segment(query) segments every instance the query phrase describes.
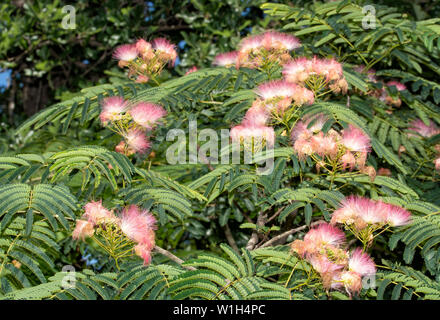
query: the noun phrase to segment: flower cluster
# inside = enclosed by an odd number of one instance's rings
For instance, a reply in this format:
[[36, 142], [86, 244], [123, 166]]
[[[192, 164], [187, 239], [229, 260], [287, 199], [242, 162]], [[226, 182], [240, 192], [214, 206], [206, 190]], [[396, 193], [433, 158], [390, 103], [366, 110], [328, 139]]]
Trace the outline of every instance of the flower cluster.
[[376, 271], [376, 267], [374, 262], [368, 254], [364, 253], [361, 249], [357, 248], [350, 253], [345, 248], [345, 235], [343, 231], [327, 223], [322, 223], [317, 227], [313, 228], [304, 236], [304, 240], [296, 240], [291, 243], [291, 247], [292, 251], [298, 254], [300, 258], [304, 259], [310, 263], [315, 271], [319, 274], [323, 285], [326, 290], [336, 290], [345, 289], [349, 295], [358, 293], [362, 288], [362, 281], [363, 277], [370, 277], [375, 275]]
[[300, 41], [294, 36], [283, 33], [272, 31], [268, 31], [262, 34], [249, 36], [240, 42], [238, 48], [238, 54], [236, 63], [236, 67], [260, 68], [276, 62], [281, 65], [282, 65], [291, 60], [290, 50], [291, 51], [301, 46]]
[[283, 74], [286, 80], [286, 81], [297, 84], [302, 86], [306, 86], [313, 91], [315, 95], [320, 96], [330, 92], [338, 93], [342, 92], [344, 95], [348, 89], [348, 84], [343, 75], [342, 65], [334, 59], [320, 59], [315, 56], [311, 59], [304, 57], [297, 58], [283, 66]]
[[[76, 221], [76, 226], [72, 234], [73, 239], [79, 239], [83, 240], [87, 237], [93, 237], [95, 241], [113, 257], [117, 264], [118, 259], [131, 255], [133, 250], [135, 254], [139, 256], [144, 260], [144, 264], [147, 265], [151, 262], [151, 252], [155, 245], [156, 218], [146, 210], [142, 211], [135, 205], [131, 205], [123, 210], [121, 217], [116, 216], [113, 212], [107, 209], [102, 205], [102, 201], [93, 201], [86, 204], [84, 208], [85, 212], [81, 218]], [[132, 249], [127, 250], [126, 246], [131, 246]], [[104, 238], [104, 241], [99, 240]]]
[[373, 178], [375, 177], [375, 172], [374, 168], [366, 165], [367, 156], [371, 149], [370, 138], [361, 130], [350, 124], [348, 128], [344, 130], [340, 133], [331, 128], [325, 135], [322, 129], [328, 118], [321, 114], [319, 114], [302, 121], [298, 121], [294, 128], [292, 129], [291, 138], [294, 150], [300, 159], [310, 156], [316, 163], [317, 169], [324, 168], [328, 170], [334, 172], [347, 169], [352, 170], [356, 167], [362, 172], [366, 173]]
[[232, 128], [230, 134], [232, 142], [240, 144], [243, 144], [245, 149], [254, 153], [261, 151], [266, 144], [270, 147], [274, 146], [275, 138], [275, 133], [273, 128], [265, 125], [269, 117], [266, 109], [257, 102], [254, 102], [253, 106], [247, 111], [245, 116], [240, 124]]
[[117, 152], [129, 155], [136, 153], [144, 153], [152, 145], [146, 134], [151, 132], [161, 119], [166, 115], [166, 111], [161, 106], [147, 102], [140, 102], [132, 106], [120, 96], [115, 96], [103, 99], [102, 106], [102, 110], [99, 117], [103, 126], [106, 126], [123, 137], [123, 139], [115, 148]]
[[166, 64], [173, 66], [177, 56], [176, 47], [166, 39], [162, 38], [157, 38], [148, 43], [145, 39], [140, 39], [134, 44], [125, 44], [118, 47], [114, 50], [113, 57], [119, 61], [118, 64], [121, 68], [126, 67], [128, 68], [130, 77], [135, 77], [136, 82], [145, 83], [159, 75]]
[[331, 220], [331, 224], [342, 224], [354, 234], [365, 246], [369, 246], [375, 237], [374, 233], [379, 230], [382, 229], [381, 233], [391, 227], [403, 226], [410, 222], [411, 214], [410, 212], [398, 206], [358, 196], [347, 196], [341, 203], [340, 207], [333, 214]]

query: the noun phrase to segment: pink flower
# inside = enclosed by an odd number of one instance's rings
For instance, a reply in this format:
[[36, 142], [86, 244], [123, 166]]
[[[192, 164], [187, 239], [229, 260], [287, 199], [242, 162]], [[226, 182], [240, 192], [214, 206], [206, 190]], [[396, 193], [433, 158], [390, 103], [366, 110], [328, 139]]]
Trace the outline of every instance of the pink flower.
[[370, 276], [375, 274], [376, 273], [376, 269], [374, 261], [371, 258], [368, 254], [363, 252], [361, 248], [356, 248], [352, 253], [348, 263], [349, 265], [349, 270], [355, 272], [360, 275], [363, 276]]
[[265, 101], [274, 99], [279, 98], [292, 98], [295, 93], [297, 86], [284, 80], [275, 80], [259, 85], [257, 89], [256, 88], [256, 93]]
[[235, 66], [237, 62], [238, 56], [238, 51], [233, 51], [231, 52], [223, 53], [216, 56], [214, 59], [212, 64], [216, 66], [229, 67]]
[[334, 263], [328, 259], [325, 255], [311, 255], [307, 257], [307, 259], [315, 270], [322, 275], [328, 274], [332, 274], [337, 271], [343, 268], [343, 265], [341, 265]]
[[435, 168], [436, 170], [440, 170], [440, 157], [434, 160]]
[[136, 83], [147, 83], [149, 81], [149, 77], [144, 75], [138, 75], [136, 79]]
[[327, 245], [338, 246], [345, 242], [345, 236], [344, 232], [337, 228], [327, 223], [323, 223], [318, 226], [312, 229], [306, 234], [304, 238], [304, 242], [309, 242], [314, 243], [318, 246], [323, 246]]
[[[357, 196], [349, 196], [342, 200], [341, 203], [340, 208], [334, 211], [331, 220], [331, 224], [335, 224], [338, 223], [350, 225], [355, 223], [359, 223], [358, 218], [359, 220], [359, 210], [366, 210], [367, 207], [371, 205], [369, 199]], [[366, 225], [365, 223], [361, 223], [361, 227], [365, 227]]]
[[248, 109], [242, 122], [243, 125], [248, 127], [251, 126], [265, 126], [269, 118], [269, 115], [267, 111], [261, 104], [256, 101], [256, 102], [253, 103], [252, 107]]
[[318, 74], [324, 76], [328, 81], [333, 80], [338, 80], [343, 77], [343, 72], [342, 65], [334, 59], [319, 59], [315, 57], [313, 59], [313, 71]]
[[346, 290], [349, 294], [356, 293], [360, 292], [362, 288], [362, 279], [360, 275], [358, 273], [350, 271], [343, 271], [340, 275], [340, 280], [343, 284]]
[[125, 110], [127, 106], [127, 102], [121, 97], [117, 96], [111, 96], [113, 97], [108, 97], [104, 99], [103, 98], [102, 107], [102, 111], [99, 116], [101, 121], [103, 125], [106, 125], [109, 121], [113, 121], [118, 120], [122, 118], [122, 114]]
[[113, 57], [118, 60], [122, 61], [127, 62], [131, 61], [137, 58], [138, 54], [138, 49], [137, 51], [136, 45], [130, 44], [126, 44], [120, 46], [116, 48], [113, 54]]
[[80, 239], [83, 240], [87, 237], [89, 237], [93, 236], [94, 232], [94, 226], [91, 222], [83, 220], [76, 220], [76, 226], [72, 234], [72, 238], [76, 240]]
[[410, 222], [411, 214], [410, 212], [398, 206], [390, 204], [387, 204], [387, 212], [386, 221], [389, 225], [393, 227], [398, 226], [402, 226], [407, 224]]
[[[432, 136], [440, 133], [440, 130], [435, 123], [431, 120], [429, 126], [425, 124], [422, 120], [418, 119], [417, 120], [413, 120], [410, 124], [412, 125], [409, 129], [409, 130], [417, 132], [419, 134], [424, 137], [430, 137]], [[408, 135], [413, 135], [411, 134], [410, 134]]]
[[129, 113], [135, 122], [145, 128], [149, 130], [153, 128], [157, 121], [166, 115], [166, 111], [160, 106], [152, 103], [146, 102], [140, 102], [129, 110]]
[[154, 246], [154, 231], [156, 228], [156, 220], [153, 215], [146, 210], [142, 211], [135, 205], [131, 205], [123, 210], [120, 226], [123, 233], [127, 235], [127, 237], [136, 242], [144, 245], [151, 250]]
[[292, 130], [291, 136], [291, 140], [294, 142], [299, 139], [307, 139], [311, 137], [315, 133], [321, 131], [324, 125], [328, 119], [324, 114], [317, 114], [302, 121], [298, 121], [295, 126]]
[[358, 215], [365, 223], [370, 224], [382, 224], [386, 223], [387, 219], [387, 212], [388, 208], [387, 204], [386, 204], [381, 201], [374, 201], [367, 199], [368, 201], [361, 202], [361, 204], [358, 208]]
[[116, 218], [111, 211], [107, 210], [102, 204], [102, 200], [98, 200], [100, 201], [92, 201], [88, 203], [84, 206], [85, 212], [83, 216], [85, 218], [94, 225], [102, 223], [112, 222], [116, 222]]
[[273, 128], [271, 127], [255, 125], [255, 126], [244, 124], [238, 125], [232, 128], [230, 134], [232, 141], [237, 143], [244, 144], [246, 149], [250, 149], [254, 151], [261, 151], [265, 142], [269, 146], [273, 146], [275, 139], [275, 133]]
[[342, 142], [348, 150], [358, 152], [369, 152], [371, 148], [370, 142], [370, 138], [361, 130], [357, 128], [350, 124], [348, 129], [343, 129]]
[[312, 61], [304, 57], [299, 58], [295, 59], [291, 62], [284, 65], [282, 73], [286, 80], [291, 83], [302, 84], [306, 81], [313, 69]]
[[115, 151], [119, 153], [124, 154], [127, 156], [129, 156], [135, 153], [136, 152], [133, 148], [127, 147], [126, 149], [126, 144], [124, 140], [123, 140], [115, 147]]
[[297, 48], [301, 46], [300, 41], [295, 37], [291, 35], [274, 31], [267, 31], [263, 35], [262, 43], [266, 50], [272, 50], [270, 49], [281, 50], [285, 50], [290, 51]]
[[130, 148], [136, 152], [143, 153], [148, 149], [151, 145], [150, 141], [146, 138], [145, 134], [142, 130], [138, 129], [133, 129], [128, 132], [124, 134], [124, 138], [129, 148], [130, 150]]
[[351, 170], [355, 167], [356, 161], [356, 159], [353, 154], [349, 151], [347, 151], [341, 158], [342, 166], [343, 164], [343, 169], [346, 169], [347, 167]]
[[177, 52], [175, 48], [175, 45], [168, 41], [167, 39], [163, 38], [157, 38], [152, 41], [152, 46], [154, 50], [158, 53], [159, 57], [166, 61], [168, 59], [173, 67], [177, 56]]
[[199, 69], [195, 66], [194, 66], [189, 69], [188, 70], [185, 74], [186, 75], [190, 74], [191, 73], [195, 72]]
[[136, 43], [135, 45], [138, 52], [142, 55], [151, 50], [152, 49], [152, 45], [150, 43], [143, 39], [139, 39]]
[[238, 46], [240, 53], [251, 52], [262, 48], [263, 46], [264, 35], [260, 34], [261, 35], [255, 35], [249, 36], [241, 40], [241, 41]]
[[301, 106], [302, 105], [310, 105], [314, 103], [314, 99], [315, 99], [313, 91], [310, 90], [306, 88], [299, 86], [297, 86], [293, 96], [293, 99], [295, 103], [295, 105]]
[[150, 264], [152, 259], [151, 254], [151, 249], [149, 249], [149, 247], [143, 244], [138, 244], [134, 247], [135, 253], [135, 254], [141, 257], [144, 261], [144, 265], [146, 266]]
[[394, 86], [395, 86], [398, 91], [402, 91], [407, 89], [407, 87], [403, 84], [397, 81], [390, 81], [385, 84], [389, 87]]

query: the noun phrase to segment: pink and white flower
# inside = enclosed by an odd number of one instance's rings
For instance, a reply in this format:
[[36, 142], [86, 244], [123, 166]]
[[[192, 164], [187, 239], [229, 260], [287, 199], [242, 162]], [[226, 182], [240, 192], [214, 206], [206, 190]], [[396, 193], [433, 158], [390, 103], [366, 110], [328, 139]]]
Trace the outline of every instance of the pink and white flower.
[[138, 129], [133, 129], [124, 134], [124, 138], [128, 146], [128, 148], [130, 148], [136, 152], [143, 153], [147, 152], [146, 151], [151, 145], [150, 141], [147, 138], [142, 130]]
[[368, 254], [363, 252], [362, 249], [358, 248], [357, 247], [351, 254], [349, 261], [348, 260], [349, 270], [355, 272], [360, 275], [363, 276], [370, 276], [375, 274], [376, 272], [376, 267], [374, 262]]
[[357, 128], [350, 124], [348, 129], [343, 130], [342, 138], [342, 142], [347, 149], [351, 151], [358, 152], [369, 152], [371, 148], [370, 139], [363, 131]]
[[156, 220], [153, 215], [146, 210], [142, 211], [135, 205], [131, 205], [123, 210], [120, 226], [122, 231], [127, 237], [136, 242], [142, 244], [151, 249], [154, 247], [154, 231], [156, 228]]
[[72, 238], [76, 240], [80, 239], [83, 240], [87, 237], [90, 237], [94, 235], [94, 224], [88, 221], [82, 220], [77, 219], [79, 220], [76, 220], [76, 226], [72, 234]]
[[108, 97], [103, 99], [102, 106], [102, 110], [99, 117], [103, 125], [106, 125], [110, 121], [120, 120], [123, 116], [123, 111], [124, 113], [127, 107], [127, 102], [121, 97], [117, 96]]
[[214, 59], [212, 64], [216, 66], [229, 67], [231, 67], [236, 66], [239, 52], [237, 51], [231, 51], [233, 52], [228, 52], [220, 54], [217, 55]]
[[154, 127], [158, 120], [162, 118], [166, 115], [166, 111], [160, 106], [152, 103], [146, 102], [140, 102], [129, 110], [129, 113], [135, 122], [145, 128], [150, 130]]
[[116, 48], [113, 54], [113, 57], [118, 60], [125, 62], [129, 62], [136, 59], [138, 56], [138, 51], [136, 45], [132, 44], [125, 44]]

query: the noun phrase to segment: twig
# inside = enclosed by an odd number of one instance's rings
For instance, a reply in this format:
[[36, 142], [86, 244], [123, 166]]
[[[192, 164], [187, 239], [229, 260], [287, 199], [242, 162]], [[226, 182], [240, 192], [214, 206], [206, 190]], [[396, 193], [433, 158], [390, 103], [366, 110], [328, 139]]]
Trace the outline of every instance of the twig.
[[228, 242], [231, 247], [238, 253], [240, 252], [238, 247], [233, 236], [230, 228], [227, 222], [224, 228], [225, 235]]
[[182, 265], [182, 267], [192, 271], [197, 270], [196, 268], [189, 266], [184, 266], [181, 264], [185, 261], [181, 259], [174, 255], [170, 252], [156, 245], [154, 248], [155, 251], [165, 256], [171, 260], [179, 264], [180, 265]]
[[267, 214], [260, 212], [258, 217], [257, 219], [256, 230], [254, 230], [246, 246], [246, 249], [249, 250], [253, 250], [256, 245], [258, 242], [258, 237], [259, 231], [257, 230], [261, 228], [265, 225], [267, 217]]
[[296, 233], [305, 229], [309, 227], [319, 224], [324, 222], [322, 220], [318, 220], [320, 221], [313, 222], [310, 226], [306, 225], [296, 228], [289, 230], [273, 238], [260, 246], [260, 248], [262, 248], [270, 246], [280, 240], [284, 238], [286, 238], [290, 235]]

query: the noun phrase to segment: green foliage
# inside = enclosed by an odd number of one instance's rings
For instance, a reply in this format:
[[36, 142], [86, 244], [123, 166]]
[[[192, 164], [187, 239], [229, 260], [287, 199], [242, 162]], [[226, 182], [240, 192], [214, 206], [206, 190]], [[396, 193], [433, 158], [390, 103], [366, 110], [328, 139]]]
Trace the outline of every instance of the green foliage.
[[[205, 68], [217, 52], [232, 50], [250, 26], [255, 34], [266, 28], [274, 28], [298, 36], [303, 46], [294, 55], [333, 57], [342, 63], [349, 90], [347, 95], [330, 95], [298, 110], [297, 119], [324, 113], [329, 118], [322, 131], [341, 130], [351, 124], [361, 129], [370, 137], [372, 148], [366, 164], [376, 170], [388, 169], [390, 174], [373, 176], [359, 171], [327, 172], [309, 158], [301, 159], [295, 154], [289, 137], [296, 120], [287, 121], [285, 127], [277, 127], [272, 172], [267, 175], [257, 175], [258, 164], [273, 157], [263, 151], [249, 164], [225, 164], [205, 159], [197, 163], [168, 164], [169, 129], [181, 129], [186, 134], [185, 142], [189, 143], [189, 120], [196, 121], [197, 129], [228, 129], [240, 122], [256, 97], [254, 90], [259, 84], [281, 77], [281, 69], [207, 68], [179, 77], [170, 72], [159, 78], [158, 85], [133, 83], [124, 78], [86, 88], [41, 111], [25, 121], [7, 138], [1, 139], [0, 156], [0, 299], [224, 299], [353, 299], [346, 291], [326, 291], [309, 264], [292, 253], [288, 244], [304, 235], [316, 223], [329, 220], [345, 196], [355, 194], [400, 206], [412, 212], [412, 224], [379, 233], [370, 249], [378, 269], [375, 288], [361, 290], [355, 299], [440, 299], [440, 257], [440, 196], [439, 175], [433, 167], [439, 135], [428, 138], [409, 134], [410, 122], [419, 117], [425, 124], [440, 123], [439, 103], [440, 41], [439, 19], [415, 20], [393, 7], [377, 6], [376, 29], [361, 29], [363, 1], [308, 2], [300, 7], [267, 2], [260, 7], [268, 15], [258, 23], [253, 15], [259, 2], [229, 1], [227, 6], [217, 1], [192, 1], [189, 9], [184, 2], [170, 8], [185, 25], [200, 31], [199, 37], [185, 31], [181, 34], [192, 49], [183, 53], [182, 64], [175, 72], [183, 75], [183, 68], [196, 64]], [[92, 241], [72, 241], [72, 230], [86, 203], [100, 199], [117, 213], [125, 206], [134, 204], [153, 213], [159, 223], [152, 263], [145, 267], [137, 256], [129, 257], [118, 266]], [[133, 103], [145, 101], [161, 104], [168, 113], [166, 120], [151, 133], [152, 148], [145, 154], [128, 156], [112, 151], [119, 141], [114, 132], [99, 124], [102, 98], [119, 95]], [[385, 93], [402, 100], [401, 107], [392, 107], [368, 93], [383, 88], [355, 68], [361, 64], [377, 69], [376, 75], [385, 80], [398, 79], [408, 87], [403, 92], [387, 87]], [[113, 24], [129, 28], [130, 9], [117, 14], [111, 6], [109, 17]], [[75, 285], [69, 288], [64, 281], [72, 275], [60, 271], [66, 264], [75, 266]], [[105, 45], [107, 50], [128, 39], [128, 33]], [[152, 23], [146, 35], [160, 34], [161, 25]], [[248, 18], [239, 18], [232, 10], [242, 11], [251, 7]], [[151, 15], [156, 22], [166, 8], [159, 6]], [[220, 155], [232, 156], [231, 146], [220, 146]], [[232, 19], [219, 21], [214, 17], [223, 10]], [[104, 27], [100, 26], [94, 30], [98, 38]], [[86, 257], [100, 262], [93, 264]], [[355, 237], [348, 241], [360, 243]], [[93, 53], [91, 60], [99, 60]]]

